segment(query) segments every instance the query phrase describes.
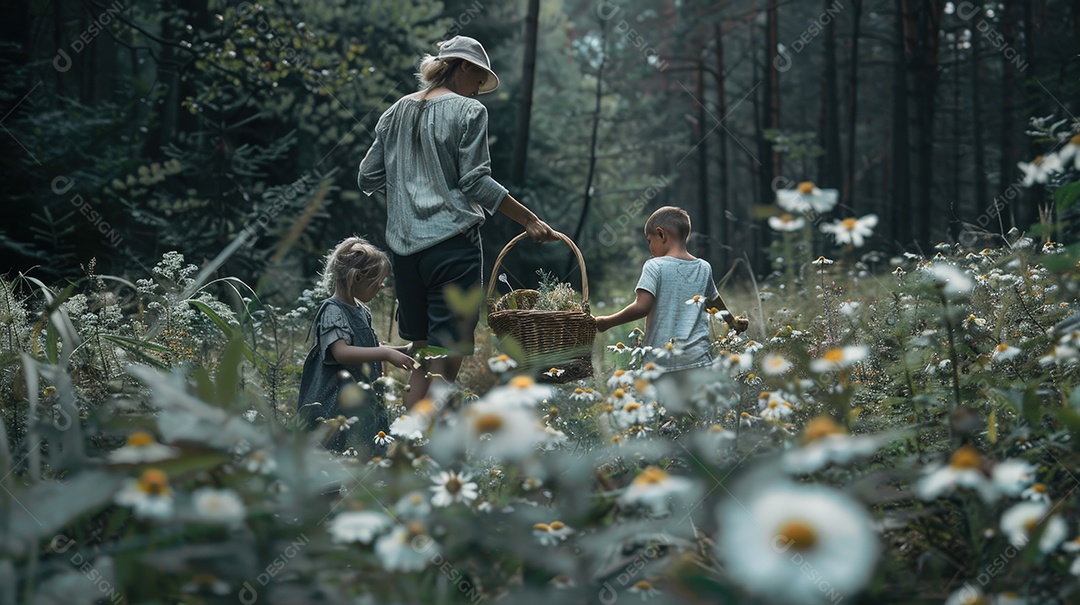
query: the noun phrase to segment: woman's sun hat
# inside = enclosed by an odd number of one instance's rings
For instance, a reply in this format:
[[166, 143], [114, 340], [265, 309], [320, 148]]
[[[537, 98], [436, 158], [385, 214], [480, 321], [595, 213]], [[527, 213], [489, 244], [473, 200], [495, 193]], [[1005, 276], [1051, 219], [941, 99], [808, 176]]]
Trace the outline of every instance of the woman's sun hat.
[[478, 93], [483, 94], [491, 92], [497, 89], [500, 83], [499, 78], [491, 68], [489, 57], [480, 42], [473, 38], [459, 35], [438, 44], [439, 49], [438, 58], [444, 59], [451, 58], [461, 58], [487, 71], [490, 76], [484, 82]]

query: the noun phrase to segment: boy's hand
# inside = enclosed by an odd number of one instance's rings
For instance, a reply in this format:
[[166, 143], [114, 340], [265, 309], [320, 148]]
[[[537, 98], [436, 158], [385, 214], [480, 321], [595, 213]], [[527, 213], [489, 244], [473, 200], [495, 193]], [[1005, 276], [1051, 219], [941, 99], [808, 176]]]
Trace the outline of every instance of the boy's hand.
[[748, 318], [745, 316], [738, 316], [733, 318], [731, 325], [732, 329], [739, 333], [745, 332], [748, 328]]
[[603, 332], [611, 327], [609, 320], [607, 316], [600, 316], [594, 318], [596, 327], [598, 332]]
[[541, 243], [555, 241], [559, 239], [557, 233], [545, 222], [535, 217], [526, 224], [526, 231], [533, 240]]
[[419, 367], [419, 363], [417, 362], [411, 357], [395, 349], [389, 348], [387, 346], [387, 354], [385, 360], [393, 365], [410, 372]]

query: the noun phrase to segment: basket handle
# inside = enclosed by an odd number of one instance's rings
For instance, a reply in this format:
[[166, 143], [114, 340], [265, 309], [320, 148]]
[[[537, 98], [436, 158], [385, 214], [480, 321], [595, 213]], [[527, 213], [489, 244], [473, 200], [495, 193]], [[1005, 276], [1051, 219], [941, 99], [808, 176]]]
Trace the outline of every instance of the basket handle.
[[[527, 236], [528, 232], [523, 232], [510, 240], [502, 250], [496, 259], [493, 268], [486, 297], [488, 301], [492, 301], [499, 267], [510, 249], [516, 244]], [[588, 281], [584, 260], [579, 249], [568, 236], [560, 232], [555, 232], [555, 235], [562, 241], [569, 246], [576, 256], [582, 276], [582, 285], [583, 305], [587, 305], [589, 296]]]

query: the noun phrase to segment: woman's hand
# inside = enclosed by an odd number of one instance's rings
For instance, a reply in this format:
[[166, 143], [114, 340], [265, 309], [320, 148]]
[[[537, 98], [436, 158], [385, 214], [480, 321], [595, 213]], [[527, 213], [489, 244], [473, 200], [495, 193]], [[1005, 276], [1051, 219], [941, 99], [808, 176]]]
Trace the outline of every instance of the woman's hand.
[[594, 318], [597, 331], [599, 332], [603, 332], [611, 327], [608, 316], [598, 316]]
[[537, 242], [547, 242], [559, 240], [557, 233], [545, 222], [533, 216], [525, 225], [526, 231], [531, 238]]

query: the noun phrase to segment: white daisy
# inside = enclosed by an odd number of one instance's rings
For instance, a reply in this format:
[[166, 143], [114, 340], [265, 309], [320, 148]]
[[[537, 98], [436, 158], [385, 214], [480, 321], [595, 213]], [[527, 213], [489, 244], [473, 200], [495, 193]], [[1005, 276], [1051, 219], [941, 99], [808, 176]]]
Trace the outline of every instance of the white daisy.
[[537, 384], [533, 379], [527, 376], [516, 376], [506, 384], [492, 389], [484, 396], [482, 400], [498, 404], [512, 405], [530, 407], [551, 396], [553, 388]]
[[1048, 488], [1045, 484], [1039, 483], [1035, 483], [1021, 492], [1020, 497], [1025, 500], [1041, 502], [1049, 504], [1051, 499], [1049, 493]]
[[424, 519], [431, 513], [432, 507], [422, 492], [417, 490], [407, 493], [398, 500], [394, 507], [394, 512], [396, 517], [403, 520], [420, 520]]
[[693, 297], [687, 300], [685, 304], [694, 306], [699, 309], [703, 307], [706, 301], [704, 296], [700, 295], [694, 295]]
[[544, 546], [553, 546], [565, 540], [574, 531], [564, 523], [560, 521], [553, 521], [549, 523], [537, 523], [533, 525], [533, 536]]
[[435, 485], [430, 488], [434, 493], [431, 499], [431, 504], [437, 507], [446, 507], [456, 502], [467, 504], [476, 499], [478, 495], [478, 487], [476, 483], [470, 481], [471, 477], [465, 473], [460, 475], [452, 471], [443, 471], [434, 480]]
[[453, 429], [452, 438], [456, 440], [460, 450], [466, 450], [475, 456], [483, 458], [491, 457], [498, 461], [507, 460], [520, 460], [531, 454], [535, 449], [537, 444], [547, 441], [548, 437], [539, 423], [536, 414], [527, 408], [504, 405], [497, 405], [487, 401], [481, 401], [463, 410], [460, 416], [460, 421]]
[[779, 602], [795, 604], [819, 604], [827, 595], [821, 589], [823, 580], [829, 583], [829, 595], [853, 595], [869, 584], [880, 553], [879, 541], [870, 516], [862, 505], [844, 493], [824, 486], [770, 480], [758, 482], [758, 488], [737, 491], [734, 498], [726, 499], [717, 510], [721, 533], [716, 543], [717, 553], [725, 563], [728, 576], [752, 592]]
[[359, 542], [363, 544], [369, 544], [380, 534], [393, 525], [392, 519], [384, 513], [366, 510], [348, 511], [339, 514], [330, 521], [327, 528], [332, 540], [337, 543], [346, 543]]
[[518, 366], [517, 362], [506, 354], [502, 354], [497, 356], [489, 358], [487, 361], [488, 366], [491, 371], [497, 373], [504, 373], [517, 367]]
[[787, 471], [795, 473], [811, 473], [819, 470], [830, 463], [845, 464], [858, 457], [865, 457], [873, 454], [888, 440], [883, 436], [854, 436], [847, 434], [844, 429], [827, 416], [819, 416], [806, 425], [803, 434], [803, 446], [785, 452], [782, 458], [782, 465]]
[[654, 416], [654, 408], [643, 404], [637, 401], [631, 401], [618, 408], [615, 409], [612, 415], [614, 420], [619, 427], [623, 429], [627, 429], [633, 426], [646, 423], [652, 420]]
[[626, 345], [620, 341], [614, 345], [610, 345], [605, 348], [610, 351], [614, 352], [617, 354], [627, 353], [631, 352], [632, 348]]
[[1038, 359], [1039, 365], [1059, 365], [1072, 363], [1080, 359], [1080, 351], [1071, 346], [1055, 345], [1050, 352]]
[[846, 368], [866, 358], [869, 352], [869, 347], [862, 345], [851, 345], [840, 348], [835, 348], [827, 350], [821, 358], [813, 360], [810, 365], [810, 369], [817, 373], [821, 373]]
[[823, 256], [819, 256], [819, 257], [810, 263], [816, 266], [822, 266], [834, 264], [834, 261]]
[[1002, 514], [1000, 528], [1013, 546], [1022, 547], [1028, 543], [1030, 535], [1040, 524], [1046, 524], [1039, 541], [1039, 548], [1044, 553], [1048, 553], [1056, 549], [1059, 544], [1067, 538], [1067, 524], [1057, 515], [1047, 516], [1050, 510], [1048, 502], [1020, 502]]
[[995, 347], [992, 354], [992, 360], [997, 363], [1003, 363], [1011, 360], [1021, 353], [1021, 349], [1009, 345], [1005, 343], [1001, 343]]
[[156, 442], [152, 435], [146, 432], [138, 431], [129, 436], [124, 446], [112, 451], [108, 455], [108, 462], [115, 464], [131, 464], [152, 463], [176, 457], [180, 453], [177, 449]]
[[865, 239], [871, 236], [878, 222], [877, 214], [870, 214], [859, 218], [851, 218], [835, 221], [831, 224], [823, 224], [820, 228], [822, 232], [832, 235], [836, 244], [850, 244], [856, 247], [863, 247]]
[[1072, 135], [1068, 143], [1064, 145], [1058, 153], [1058, 157], [1063, 164], [1063, 168], [1068, 169], [1071, 162], [1073, 170], [1080, 171], [1080, 134]]
[[835, 189], [820, 189], [811, 182], [801, 182], [796, 189], [786, 190], [777, 190], [776, 195], [776, 200], [781, 209], [787, 212], [799, 214], [806, 214], [812, 212], [819, 214], [830, 212], [839, 200], [839, 192]]
[[639, 369], [637, 374], [639, 378], [650, 381], [655, 380], [663, 374], [663, 369], [654, 363], [652, 362], [647, 362]]
[[751, 353], [735, 353], [723, 350], [711, 366], [717, 370], [725, 370], [733, 376], [747, 372], [752, 368], [753, 356]]
[[578, 387], [571, 393], [570, 398], [577, 401], [581, 401], [590, 402], [599, 399], [601, 395], [592, 388], [584, 388]]
[[607, 386], [612, 389], [623, 388], [632, 386], [635, 379], [635, 377], [633, 373], [627, 370], [617, 369], [607, 381]]
[[628, 488], [617, 500], [620, 505], [628, 507], [639, 505], [649, 509], [653, 515], [662, 515], [676, 505], [689, 503], [699, 491], [699, 487], [690, 479], [684, 477], [674, 476], [655, 466], [649, 466], [636, 476]]
[[914, 488], [918, 496], [924, 500], [933, 500], [941, 496], [950, 494], [957, 486], [976, 490], [985, 502], [993, 502], [998, 496], [998, 488], [983, 470], [983, 457], [971, 446], [964, 446], [953, 452], [949, 465], [944, 465], [924, 475], [916, 484]]
[[965, 582], [963, 586], [949, 595], [945, 602], [945, 605], [991, 605], [991, 601], [983, 592], [980, 588], [974, 585], [969, 582]]
[[385, 570], [393, 572], [407, 572], [420, 571], [439, 554], [438, 544], [426, 534], [423, 524], [417, 521], [413, 521], [407, 525], [398, 525], [389, 533], [378, 538], [375, 544], [374, 550]]
[[322, 422], [336, 429], [341, 432], [347, 431], [351, 426], [360, 420], [357, 416], [348, 417], [348, 418], [343, 415], [339, 415], [329, 419], [322, 419]]
[[1018, 166], [1025, 175], [1022, 182], [1024, 187], [1029, 187], [1036, 183], [1042, 184], [1047, 182], [1048, 178], [1055, 173], [1062, 172], [1064, 168], [1061, 158], [1055, 154], [1050, 154], [1045, 156], [1041, 155], [1036, 157], [1029, 163], [1019, 161]]
[[565, 373], [565, 370], [557, 367], [553, 367], [543, 373], [543, 375], [553, 378], [556, 378], [560, 376]]
[[782, 400], [772, 400], [767, 402], [765, 407], [760, 413], [760, 418], [774, 422], [784, 420], [793, 414], [793, 407], [790, 402]]
[[652, 583], [646, 580], [639, 580], [628, 589], [628, 592], [640, 595], [642, 600], [646, 601], [661, 594], [659, 590], [656, 589]]
[[156, 469], [146, 469], [139, 479], [128, 479], [123, 489], [115, 495], [114, 500], [119, 505], [131, 507], [136, 517], [154, 519], [167, 519], [173, 515], [174, 505], [172, 494], [168, 485], [167, 476], [163, 471]]
[[244, 460], [243, 467], [246, 471], [251, 473], [270, 474], [276, 470], [277, 464], [275, 459], [265, 450], [258, 450], [248, 455]]
[[245, 505], [236, 492], [230, 489], [218, 489], [207, 487], [197, 490], [192, 496], [193, 505], [200, 521], [221, 524], [236, 524], [242, 522], [246, 515]]
[[763, 374], [770, 376], [775, 376], [784, 374], [792, 369], [793, 364], [781, 355], [775, 354], [766, 354], [761, 361], [761, 370]]
[[419, 401], [406, 413], [394, 420], [390, 426], [390, 433], [395, 436], [412, 441], [424, 440], [425, 434], [430, 427], [438, 410], [432, 400], [426, 398]]
[[992, 470], [992, 478], [996, 488], [1003, 493], [1013, 497], [1018, 496], [1034, 482], [1036, 467], [1030, 463], [1021, 459], [1009, 459], [996, 464]]
[[394, 438], [383, 431], [379, 431], [374, 437], [373, 440], [375, 444], [381, 446], [388, 445], [394, 441]]
[[925, 267], [926, 273], [935, 286], [943, 289], [945, 294], [951, 296], [961, 296], [969, 294], [974, 286], [974, 282], [969, 273], [953, 265], [943, 262], [938, 262]]
[[779, 232], [791, 232], [798, 231], [804, 227], [806, 223], [804, 219], [800, 217], [796, 217], [791, 214], [785, 213], [778, 216], [772, 216], [768, 218], [768, 223], [771, 228]]

